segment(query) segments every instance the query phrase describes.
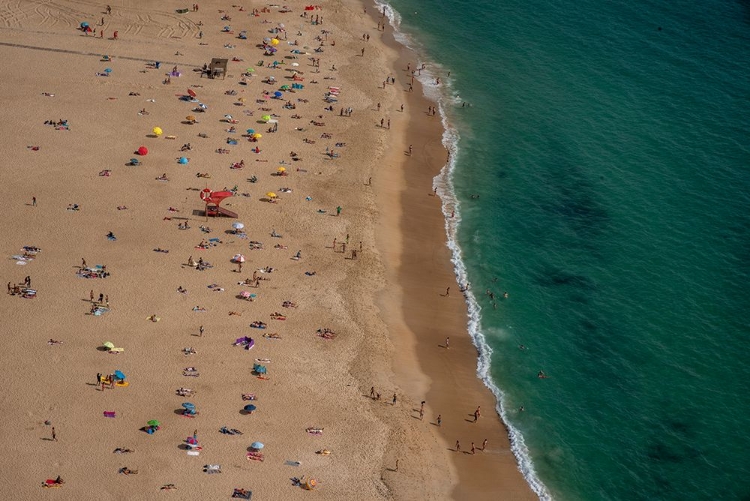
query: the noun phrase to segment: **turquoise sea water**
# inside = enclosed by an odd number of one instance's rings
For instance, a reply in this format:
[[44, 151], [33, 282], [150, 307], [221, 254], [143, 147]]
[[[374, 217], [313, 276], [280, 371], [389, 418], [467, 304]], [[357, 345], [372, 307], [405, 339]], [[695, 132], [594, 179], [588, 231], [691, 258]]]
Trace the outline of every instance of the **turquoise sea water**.
[[[457, 205], [457, 217], [446, 224], [454, 239], [457, 274], [472, 284], [470, 328], [482, 350], [479, 372], [500, 398], [499, 408], [509, 425], [519, 466], [540, 497], [562, 500], [750, 500], [750, 370], [745, 362], [750, 346], [750, 170], [750, 4], [746, 1], [637, 0], [633, 2], [480, 0], [466, 1], [391, 0], [392, 21], [429, 68], [423, 75], [428, 94], [439, 100], [449, 129], [445, 139], [455, 150], [450, 183], [441, 185], [447, 215]], [[431, 83], [437, 75], [445, 82], [438, 87]], [[496, 294], [494, 308], [486, 289]]]

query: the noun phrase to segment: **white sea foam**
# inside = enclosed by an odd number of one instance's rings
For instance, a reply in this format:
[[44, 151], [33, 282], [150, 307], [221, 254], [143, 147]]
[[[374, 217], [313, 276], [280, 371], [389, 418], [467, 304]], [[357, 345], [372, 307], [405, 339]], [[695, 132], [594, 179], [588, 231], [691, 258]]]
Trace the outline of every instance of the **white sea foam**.
[[[453, 81], [449, 78], [441, 81], [440, 85], [435, 84], [437, 76], [447, 74], [444, 68], [432, 61], [421, 60], [416, 63], [418, 68], [424, 63], [425, 67], [417, 78], [423, 85], [425, 96], [437, 103], [444, 129], [442, 143], [450, 153], [450, 159], [433, 181], [433, 185], [441, 199], [447, 237], [457, 282], [462, 285], [470, 283], [466, 267], [462, 258], [462, 251], [457, 242], [457, 233], [461, 220], [460, 202], [455, 194], [453, 179], [459, 153], [460, 133], [449, 120], [448, 109], [463, 102], [453, 87]], [[544, 501], [552, 500], [551, 494], [537, 475], [523, 436], [519, 430], [512, 426], [507, 418], [504, 393], [490, 377], [490, 370], [492, 350], [481, 330], [481, 308], [472, 290], [468, 290], [465, 294], [468, 307], [468, 330], [474, 344], [478, 351], [477, 375], [496, 397], [497, 403], [496, 409], [507, 426], [512, 451], [516, 458], [519, 469], [534, 492]], [[399, 42], [415, 51], [421, 59], [424, 52], [414, 39], [400, 30], [401, 15], [387, 3], [376, 0], [379, 9], [385, 13], [395, 31], [394, 38]]]

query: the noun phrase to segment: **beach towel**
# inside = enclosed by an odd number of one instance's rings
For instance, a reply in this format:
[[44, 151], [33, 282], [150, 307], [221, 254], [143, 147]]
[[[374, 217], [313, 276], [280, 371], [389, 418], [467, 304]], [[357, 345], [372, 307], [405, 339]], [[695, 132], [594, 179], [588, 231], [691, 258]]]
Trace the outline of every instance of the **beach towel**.
[[115, 418], [116, 416], [116, 411], [104, 411], [103, 414], [104, 417], [111, 418]]

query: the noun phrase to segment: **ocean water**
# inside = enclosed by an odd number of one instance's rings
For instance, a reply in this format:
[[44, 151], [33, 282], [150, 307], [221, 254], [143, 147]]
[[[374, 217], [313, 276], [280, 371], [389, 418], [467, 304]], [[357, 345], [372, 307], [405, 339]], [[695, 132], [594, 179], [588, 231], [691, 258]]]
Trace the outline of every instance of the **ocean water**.
[[403, 42], [415, 48], [428, 69], [421, 74], [428, 95], [440, 103], [453, 160], [436, 182], [441, 194], [459, 282], [471, 282], [469, 328], [481, 352], [478, 373], [498, 396], [498, 408], [508, 424], [518, 465], [540, 498], [563, 500], [750, 500], [750, 369], [745, 360], [750, 352], [750, 139], [750, 2], [744, 1], [637, 0], [629, 2], [537, 0], [477, 0], [469, 1], [388, 0], [388, 13]]

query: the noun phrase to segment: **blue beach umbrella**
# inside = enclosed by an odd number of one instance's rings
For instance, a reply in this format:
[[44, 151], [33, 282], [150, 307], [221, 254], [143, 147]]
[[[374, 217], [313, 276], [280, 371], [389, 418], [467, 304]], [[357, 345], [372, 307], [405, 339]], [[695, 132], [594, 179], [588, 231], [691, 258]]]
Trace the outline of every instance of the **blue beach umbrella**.
[[126, 378], [125, 374], [120, 371], [121, 370], [117, 370], [114, 372], [114, 376], [119, 379], [123, 380]]
[[264, 448], [264, 444], [260, 442], [253, 442], [250, 447], [253, 449], [259, 450]]
[[183, 404], [182, 402], [182, 407], [186, 409], [191, 410], [195, 409], [195, 405], [193, 403], [189, 402], [184, 402]]
[[188, 158], [184, 157], [180, 157], [178, 161], [180, 163], [178, 164], [183, 164], [183, 165], [188, 163], [189, 162]]
[[109, 73], [113, 72], [112, 71], [112, 69], [110, 68], [105, 68], [104, 72]]
[[282, 92], [278, 91], [276, 91], [275, 93], [274, 91], [274, 96], [278, 98], [279, 98], [283, 95]]
[[89, 27], [89, 23], [87, 22], [81, 22], [80, 25], [81, 28], [85, 28]]
[[251, 135], [255, 133], [255, 130], [253, 129], [247, 129], [246, 132], [247, 134]]
[[255, 405], [249, 404], [245, 406], [244, 405], [244, 410], [248, 412], [252, 412], [256, 410], [257, 408]]

